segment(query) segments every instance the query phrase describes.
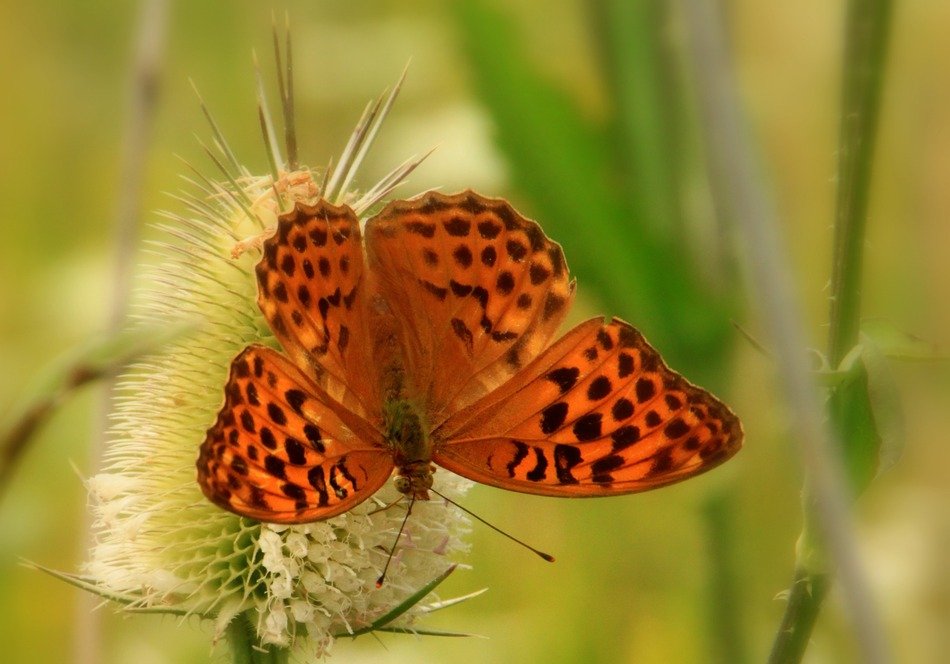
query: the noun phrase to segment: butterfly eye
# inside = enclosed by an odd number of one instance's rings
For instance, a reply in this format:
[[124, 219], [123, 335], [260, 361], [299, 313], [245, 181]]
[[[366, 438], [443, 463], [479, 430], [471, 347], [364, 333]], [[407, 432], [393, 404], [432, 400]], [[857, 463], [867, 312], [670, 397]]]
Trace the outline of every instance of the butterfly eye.
[[394, 480], [394, 485], [396, 489], [399, 493], [406, 494], [410, 493], [411, 489], [411, 482], [409, 478], [405, 476], [399, 475]]

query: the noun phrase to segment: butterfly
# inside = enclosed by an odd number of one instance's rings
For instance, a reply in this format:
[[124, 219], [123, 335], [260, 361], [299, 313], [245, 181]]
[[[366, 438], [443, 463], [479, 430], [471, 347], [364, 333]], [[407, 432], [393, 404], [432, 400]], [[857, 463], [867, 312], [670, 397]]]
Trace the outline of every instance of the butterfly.
[[347, 205], [298, 203], [280, 218], [257, 266], [258, 305], [282, 350], [252, 343], [232, 361], [224, 402], [200, 449], [197, 478], [205, 497], [226, 510], [267, 523], [304, 523], [339, 515], [370, 497], [394, 475], [395, 489], [412, 499], [428, 500], [436, 465], [480, 483], [524, 493], [568, 497], [610, 496], [647, 490], [683, 480], [717, 466], [739, 450], [743, 435], [740, 421], [724, 403], [671, 370], [635, 328], [618, 318], [586, 320], [552, 342], [576, 291], [560, 246], [507, 202], [468, 191], [453, 195], [430, 192], [414, 199], [393, 201], [362, 225]]

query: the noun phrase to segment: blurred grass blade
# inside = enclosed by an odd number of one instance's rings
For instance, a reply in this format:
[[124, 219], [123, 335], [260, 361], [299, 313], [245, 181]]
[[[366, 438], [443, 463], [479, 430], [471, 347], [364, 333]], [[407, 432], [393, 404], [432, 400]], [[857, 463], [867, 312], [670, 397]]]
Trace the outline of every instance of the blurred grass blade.
[[[586, 276], [611, 309], [643, 311], [648, 318], [651, 307], [637, 289], [625, 286], [627, 264], [643, 265], [644, 273], [655, 260], [642, 244], [626, 247], [615, 239], [630, 234], [620, 220], [630, 216], [621, 196], [610, 185], [610, 156], [607, 138], [602, 130], [583, 118], [568, 96], [540, 77], [524, 56], [510, 18], [480, 0], [466, 0], [453, 4], [479, 95], [497, 127], [496, 141], [510, 163], [513, 183], [530, 198], [550, 234], [563, 242], [575, 273]], [[613, 238], [604, 243], [602, 237]]]
[[671, 5], [664, 0], [595, 0], [588, 5], [595, 27], [595, 44], [600, 50], [602, 64], [616, 109], [614, 116], [615, 133], [619, 138], [614, 150], [624, 178], [624, 188], [634, 215], [661, 237], [669, 238], [682, 231], [681, 188], [680, 178], [686, 170], [681, 162], [684, 153], [681, 137], [680, 116], [684, 105], [668, 37]]
[[[533, 204], [529, 213], [541, 219], [547, 232], [561, 243], [584, 292], [596, 294], [607, 311], [632, 318], [674, 366], [689, 367], [698, 380], [707, 384], [721, 382], [726, 372], [723, 350], [729, 347], [731, 302], [710, 285], [713, 280], [699, 275], [682, 236], [667, 240], [650, 221], [651, 216], [635, 209], [618, 165], [616, 137], [604, 126], [584, 116], [575, 101], [536, 71], [524, 52], [511, 19], [482, 0], [465, 0], [452, 4], [479, 96], [497, 128], [496, 142], [511, 166], [511, 181]], [[658, 173], [667, 167], [650, 161], [657, 154], [633, 143], [624, 143], [620, 150], [637, 149], [638, 168]], [[652, 197], [667, 195], [641, 189], [644, 208], [659, 208]], [[610, 57], [637, 57], [637, 52], [625, 49]], [[618, 42], [637, 38], [635, 34], [617, 36]]]
[[742, 664], [749, 661], [743, 621], [742, 598], [742, 574], [737, 542], [742, 540], [738, 533], [736, 504], [737, 498], [734, 491], [726, 489], [713, 492], [703, 502], [703, 514], [706, 531], [704, 540], [707, 550], [709, 572], [707, 576], [705, 597], [697, 597], [705, 600], [707, 639], [711, 650], [710, 661]]

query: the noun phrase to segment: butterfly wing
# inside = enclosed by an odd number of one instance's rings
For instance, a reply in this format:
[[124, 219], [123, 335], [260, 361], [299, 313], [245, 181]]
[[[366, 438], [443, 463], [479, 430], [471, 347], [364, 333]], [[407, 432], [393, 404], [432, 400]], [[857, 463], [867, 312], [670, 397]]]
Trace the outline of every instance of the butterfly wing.
[[379, 290], [396, 320], [406, 372], [415, 392], [423, 398], [430, 425], [435, 426], [449, 415], [503, 382], [545, 347], [568, 309], [574, 291], [560, 246], [547, 238], [537, 224], [521, 216], [504, 200], [488, 199], [469, 191], [450, 196], [432, 192], [413, 200], [392, 202], [367, 223], [366, 240], [369, 263], [379, 283]]
[[624, 321], [592, 319], [577, 326], [497, 390], [452, 416], [434, 434], [436, 444], [432, 460], [449, 470], [479, 482], [526, 493], [556, 496], [594, 496], [639, 492], [682, 480], [717, 466], [740, 449], [743, 434], [739, 420], [722, 402], [669, 369], [640, 333]]
[[351, 409], [370, 418], [377, 413], [380, 402], [377, 373], [371, 355], [373, 346], [371, 332], [372, 324], [367, 304], [372, 298], [365, 268], [359, 221], [348, 206], [336, 206], [322, 200], [313, 206], [297, 203], [294, 210], [280, 216], [275, 234], [264, 243], [263, 256], [257, 268], [259, 290], [258, 303], [271, 329], [293, 362], [324, 387], [330, 396]]
[[300, 523], [323, 519], [345, 512], [370, 496], [387, 481], [393, 468], [392, 457], [373, 427], [329, 398], [323, 390], [284, 356], [268, 348], [252, 344], [233, 360], [225, 394], [225, 404], [203, 442], [197, 464], [199, 484], [207, 497], [222, 508], [250, 518], [277, 523]]

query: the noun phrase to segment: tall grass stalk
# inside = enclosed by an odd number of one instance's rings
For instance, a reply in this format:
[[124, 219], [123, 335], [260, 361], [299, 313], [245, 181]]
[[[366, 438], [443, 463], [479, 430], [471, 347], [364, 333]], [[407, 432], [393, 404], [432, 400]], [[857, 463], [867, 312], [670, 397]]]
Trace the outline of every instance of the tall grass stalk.
[[[122, 140], [114, 217], [114, 263], [107, 325], [110, 337], [118, 335], [126, 323], [141, 220], [142, 195], [163, 67], [169, 4], [168, 0], [141, 0], [127, 87], [128, 96]], [[100, 634], [102, 613], [94, 610], [98, 601], [90, 594], [82, 593], [76, 600], [75, 621], [72, 637], [74, 661], [78, 664], [91, 664], [101, 660]], [[99, 403], [90, 438], [87, 473], [93, 474], [99, 469], [116, 382], [116, 375], [107, 375], [100, 389]], [[92, 540], [93, 519], [88, 510], [83, 509], [83, 536], [80, 543], [83, 558]]]

